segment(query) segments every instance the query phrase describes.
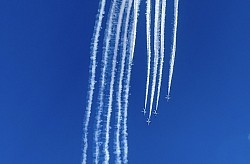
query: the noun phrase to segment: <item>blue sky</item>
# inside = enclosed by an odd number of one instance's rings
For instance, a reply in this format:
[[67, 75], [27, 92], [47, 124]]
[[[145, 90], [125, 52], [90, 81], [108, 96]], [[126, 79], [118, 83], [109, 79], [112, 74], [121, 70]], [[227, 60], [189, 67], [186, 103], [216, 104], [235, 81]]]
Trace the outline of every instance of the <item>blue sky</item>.
[[[128, 123], [129, 141], [129, 163], [212, 164], [250, 164], [250, 142], [248, 138], [250, 131], [250, 87], [249, 89], [250, 79], [249, 73], [250, 67], [249, 45], [250, 41], [250, 16], [249, 12], [250, 2], [246, 0], [242, 0], [237, 2], [221, 0], [200, 1], [196, 0], [184, 1], [179, 1], [179, 17], [177, 39], [177, 52], [171, 93], [171, 100], [167, 103], [164, 97], [167, 92], [168, 67], [171, 44], [173, 2], [169, 0], [167, 5], [166, 48], [166, 55], [161, 97], [159, 107], [159, 115], [153, 119], [151, 125], [147, 126], [141, 111], [143, 107], [145, 90], [146, 71], [145, 4], [142, 0], [138, 28], [137, 39], [132, 76]], [[0, 5], [0, 137], [0, 163], [7, 164], [17, 163], [22, 164], [64, 164], [81, 162], [82, 134], [82, 124], [86, 100], [88, 76], [90, 44], [98, 5], [98, 1], [74, 0], [33, 1], [1, 0]]]

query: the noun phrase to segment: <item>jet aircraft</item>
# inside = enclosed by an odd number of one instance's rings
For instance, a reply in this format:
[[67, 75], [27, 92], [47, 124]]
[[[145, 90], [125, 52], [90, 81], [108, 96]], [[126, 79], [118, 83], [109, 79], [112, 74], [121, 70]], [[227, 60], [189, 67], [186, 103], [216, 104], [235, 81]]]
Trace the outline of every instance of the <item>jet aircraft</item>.
[[156, 116], [158, 114], [156, 110], [155, 109], [153, 114]]
[[170, 95], [168, 95], [165, 97], [167, 100], [168, 102], [170, 98]]
[[142, 112], [144, 115], [145, 117], [146, 112], [145, 108], [143, 108]]
[[146, 122], [147, 122], [149, 126], [150, 123], [151, 122], [149, 118], [148, 118]]

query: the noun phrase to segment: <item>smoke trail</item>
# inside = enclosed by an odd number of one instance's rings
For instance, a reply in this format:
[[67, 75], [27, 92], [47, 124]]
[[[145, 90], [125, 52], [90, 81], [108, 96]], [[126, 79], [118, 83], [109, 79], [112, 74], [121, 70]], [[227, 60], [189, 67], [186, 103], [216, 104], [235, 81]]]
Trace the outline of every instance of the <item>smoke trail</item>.
[[147, 0], [146, 13], [146, 31], [147, 39], [146, 37], [147, 41], [147, 73], [146, 90], [144, 106], [145, 111], [146, 109], [146, 108], [148, 96], [149, 83], [150, 77], [150, 69], [151, 65], [150, 67], [151, 59], [151, 0]]
[[160, 15], [159, 11], [160, 9], [159, 0], [156, 0], [155, 3], [155, 14], [154, 31], [154, 60], [153, 73], [153, 77], [151, 89], [151, 93], [150, 108], [148, 120], [149, 121], [151, 117], [152, 113], [152, 109], [154, 96], [156, 84], [157, 69], [158, 65], [158, 61], [159, 45], [159, 23], [160, 23], [159, 19]]
[[89, 82], [89, 87], [87, 97], [87, 103], [86, 112], [84, 120], [83, 133], [84, 133], [83, 140], [83, 144], [84, 144], [83, 148], [82, 157], [83, 155], [82, 164], [86, 164], [87, 160], [87, 156], [88, 140], [87, 135], [88, 137], [88, 128], [91, 112], [93, 97], [95, 85], [95, 77], [97, 64], [96, 63], [96, 57], [98, 46], [99, 39], [104, 11], [106, 0], [103, 0], [99, 2], [99, 7], [95, 24], [93, 35], [92, 43], [91, 48], [90, 64], [90, 68], [89, 75], [90, 73]]
[[124, 96], [124, 105], [123, 122], [122, 137], [123, 149], [124, 147], [123, 154], [123, 163], [128, 163], [128, 146], [127, 135], [128, 137], [127, 128], [127, 123], [128, 107], [128, 103], [130, 84], [131, 74], [132, 64], [133, 60], [134, 52], [136, 38], [137, 20], [138, 22], [139, 10], [140, 0], [134, 0], [134, 8], [133, 13], [132, 28], [129, 39], [130, 42], [129, 47], [129, 53], [127, 65], [128, 67], [126, 72], [127, 72], [125, 79]]
[[136, 33], [138, 18], [139, 14], [139, 10], [140, 0], [134, 0], [134, 15], [133, 19], [134, 23], [132, 30], [132, 35], [131, 40], [132, 38], [132, 45], [131, 50], [132, 60], [133, 58], [135, 46], [136, 34]]
[[108, 107], [107, 116], [106, 125], [104, 129], [105, 133], [105, 139], [103, 151], [104, 155], [104, 163], [108, 164], [110, 158], [109, 151], [109, 145], [108, 147], [109, 142], [109, 138], [110, 124], [112, 109], [113, 95], [114, 85], [115, 75], [115, 71], [116, 67], [118, 50], [120, 35], [122, 20], [125, 8], [125, 4], [126, 0], [122, 0], [122, 2], [118, 18], [117, 26], [115, 34], [116, 34], [115, 42], [114, 53], [112, 62], [111, 79], [110, 83], [109, 96]]
[[170, 63], [169, 76], [168, 89], [168, 93], [167, 95], [169, 98], [170, 94], [171, 84], [172, 80], [174, 65], [175, 60], [176, 48], [176, 40], [177, 30], [178, 14], [178, 6], [179, 0], [175, 0], [174, 3], [174, 21], [173, 36], [173, 42], [171, 56]]
[[96, 164], [100, 163], [99, 162], [99, 155], [101, 142], [99, 141], [101, 132], [101, 117], [103, 110], [104, 100], [104, 92], [106, 81], [106, 75], [108, 59], [108, 55], [110, 50], [110, 42], [113, 35], [112, 32], [112, 25], [114, 24], [114, 20], [116, 17], [115, 12], [115, 8], [117, 4], [117, 0], [114, 0], [111, 7], [106, 25], [105, 35], [104, 39], [105, 47], [103, 48], [104, 54], [103, 52], [102, 63], [102, 67], [101, 72], [99, 93], [98, 98], [98, 102], [99, 104], [97, 109], [96, 122], [96, 128], [94, 134], [94, 141], [95, 147], [94, 160]]
[[162, 79], [162, 75], [164, 59], [164, 44], [165, 46], [164, 42], [165, 32], [164, 34], [165, 28], [165, 21], [166, 5], [166, 0], [162, 0], [161, 18], [161, 33], [160, 50], [160, 63], [159, 74], [158, 87], [157, 94], [156, 107], [155, 111], [157, 112], [159, 100], [160, 94], [161, 85]]
[[120, 138], [121, 120], [122, 119], [121, 114], [121, 108], [122, 110], [121, 103], [121, 97], [123, 85], [122, 87], [122, 81], [124, 76], [124, 72], [126, 53], [127, 37], [130, 14], [133, 0], [129, 0], [127, 9], [125, 23], [123, 39], [122, 48], [121, 64], [119, 78], [118, 78], [119, 80], [117, 96], [117, 105], [118, 109], [117, 116], [117, 121], [115, 133], [115, 139], [114, 143], [115, 145], [116, 163], [121, 163], [121, 158]]

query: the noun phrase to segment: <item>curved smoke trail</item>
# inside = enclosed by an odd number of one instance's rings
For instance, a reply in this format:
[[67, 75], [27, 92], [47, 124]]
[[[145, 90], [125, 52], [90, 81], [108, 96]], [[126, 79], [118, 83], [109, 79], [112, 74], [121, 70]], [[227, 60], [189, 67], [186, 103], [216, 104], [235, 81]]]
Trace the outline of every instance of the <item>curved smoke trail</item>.
[[93, 36], [91, 49], [90, 64], [90, 68], [89, 75], [90, 73], [89, 82], [89, 88], [87, 96], [87, 103], [86, 112], [83, 125], [83, 134], [84, 132], [83, 141], [83, 145], [84, 143], [83, 149], [82, 156], [83, 154], [82, 164], [86, 164], [87, 160], [87, 156], [88, 140], [87, 136], [88, 134], [88, 128], [91, 112], [93, 97], [95, 85], [95, 77], [97, 64], [96, 63], [96, 57], [98, 46], [99, 39], [104, 12], [106, 1], [107, 0], [102, 0], [101, 2], [100, 0], [99, 7], [97, 17], [95, 24]]
[[154, 98], [156, 83], [157, 69], [158, 65], [158, 61], [159, 45], [159, 26], [160, 20], [159, 22], [160, 12], [159, 14], [160, 9], [159, 0], [156, 0], [155, 3], [155, 14], [154, 31], [154, 58], [153, 75], [151, 90], [151, 93], [150, 108], [148, 120], [149, 122], [152, 114], [152, 112], [153, 102]]
[[121, 103], [121, 97], [123, 85], [122, 87], [122, 81], [124, 77], [124, 73], [125, 63], [126, 53], [127, 37], [130, 14], [133, 0], [129, 0], [127, 9], [125, 23], [123, 39], [122, 48], [121, 62], [119, 78], [118, 78], [119, 80], [117, 96], [117, 105], [118, 109], [117, 114], [117, 120], [115, 134], [115, 140], [114, 142], [115, 146], [116, 162], [117, 164], [121, 163], [121, 158], [120, 138], [121, 120], [122, 120], [121, 113], [122, 108]]
[[102, 65], [100, 81], [101, 82], [100, 85], [98, 99], [98, 103], [99, 103], [97, 111], [96, 120], [96, 128], [94, 134], [94, 141], [95, 147], [94, 160], [96, 164], [100, 163], [99, 162], [100, 145], [101, 145], [100, 139], [101, 129], [101, 117], [103, 110], [104, 100], [104, 92], [106, 81], [106, 75], [108, 59], [108, 56], [110, 48], [110, 42], [113, 35], [112, 32], [112, 24], [114, 24], [114, 20], [117, 16], [115, 14], [115, 9], [117, 4], [117, 0], [114, 0], [111, 7], [107, 23], [106, 24], [105, 36], [104, 39], [105, 43], [104, 51], [102, 59]]
[[134, 54], [135, 43], [136, 39], [136, 33], [138, 18], [139, 14], [139, 10], [140, 0], [134, 0], [133, 20], [132, 23], [132, 30], [130, 34], [129, 54], [127, 66], [128, 66], [127, 71], [124, 90], [124, 104], [123, 123], [122, 136], [123, 150], [123, 163], [128, 163], [128, 146], [127, 135], [128, 137], [127, 128], [127, 124], [128, 106], [128, 102], [130, 86], [131, 72]]
[[168, 93], [167, 95], [169, 98], [170, 94], [171, 84], [172, 80], [174, 65], [175, 60], [176, 48], [176, 40], [177, 30], [178, 14], [178, 6], [179, 0], [174, 0], [174, 21], [173, 36], [173, 42], [171, 56], [170, 63], [169, 76], [168, 89]]
[[164, 42], [165, 32], [164, 34], [165, 28], [165, 22], [166, 6], [166, 0], [162, 0], [161, 18], [161, 31], [160, 52], [161, 53], [160, 56], [159, 76], [158, 85], [157, 98], [156, 103], [156, 107], [155, 111], [157, 112], [159, 100], [160, 94], [161, 85], [162, 79], [162, 75], [164, 59], [164, 47], [165, 43], [164, 45], [165, 40]]
[[104, 163], [108, 164], [109, 162], [110, 156], [108, 148], [109, 149], [108, 143], [109, 145], [109, 137], [110, 125], [112, 109], [113, 96], [115, 77], [115, 72], [117, 60], [118, 49], [120, 37], [121, 26], [122, 24], [122, 20], [125, 8], [126, 0], [122, 0], [122, 2], [118, 18], [117, 26], [115, 34], [116, 34], [114, 52], [112, 62], [111, 78], [110, 85], [109, 93], [107, 117], [106, 126], [104, 127], [105, 135], [105, 139], [103, 151], [104, 155]]
[[144, 106], [145, 111], [146, 110], [148, 95], [149, 86], [150, 74], [150, 69], [151, 65], [150, 67], [151, 59], [151, 29], [150, 31], [151, 27], [151, 0], [147, 0], [146, 13], [146, 33], [147, 39], [146, 37], [147, 41], [147, 73], [146, 90]]

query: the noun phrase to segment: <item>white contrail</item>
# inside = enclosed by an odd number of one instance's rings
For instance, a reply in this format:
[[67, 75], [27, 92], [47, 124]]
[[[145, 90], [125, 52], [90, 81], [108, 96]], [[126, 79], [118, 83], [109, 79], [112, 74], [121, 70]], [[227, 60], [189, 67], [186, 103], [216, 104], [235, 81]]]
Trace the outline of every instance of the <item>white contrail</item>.
[[121, 27], [122, 23], [123, 16], [125, 8], [126, 0], [122, 0], [122, 1], [118, 18], [117, 26], [115, 34], [116, 35], [115, 40], [114, 52], [112, 62], [111, 77], [109, 93], [108, 106], [107, 117], [106, 124], [104, 128], [105, 134], [105, 140], [103, 149], [104, 157], [104, 162], [102, 163], [108, 164], [109, 162], [110, 156], [108, 148], [109, 149], [108, 143], [109, 145], [109, 137], [110, 125], [112, 109], [113, 97], [114, 86], [115, 78], [115, 72], [117, 60], [118, 48], [119, 44]]
[[93, 34], [93, 38], [91, 48], [90, 65], [90, 69], [89, 74], [90, 72], [89, 83], [89, 87], [87, 95], [87, 104], [85, 116], [83, 126], [83, 134], [84, 132], [83, 141], [83, 149], [82, 156], [83, 154], [82, 164], [86, 164], [87, 160], [87, 156], [88, 140], [88, 128], [91, 112], [93, 97], [95, 86], [95, 77], [97, 64], [96, 63], [96, 57], [98, 46], [99, 39], [104, 12], [106, 1], [107, 0], [101, 0], [99, 4], [99, 7], [96, 20]]
[[150, 120], [152, 113], [153, 102], [154, 98], [156, 83], [157, 72], [158, 62], [159, 45], [159, 26], [160, 20], [159, 22], [160, 12], [159, 14], [160, 9], [159, 0], [156, 0], [155, 3], [155, 14], [154, 31], [154, 61], [153, 72], [153, 76], [151, 88], [151, 94], [150, 105], [150, 109], [149, 113], [148, 120]]
[[125, 23], [122, 45], [121, 65], [120, 68], [119, 80], [117, 96], [117, 111], [117, 120], [115, 133], [115, 137], [114, 141], [116, 158], [116, 163], [121, 163], [121, 155], [120, 140], [120, 136], [121, 122], [122, 118], [121, 113], [122, 108], [121, 101], [122, 97], [121, 97], [123, 85], [124, 72], [125, 64], [126, 53], [127, 43], [128, 29], [130, 14], [133, 0], [129, 0], [128, 3], [128, 7], [127, 7]]
[[169, 77], [168, 88], [168, 92], [167, 96], [170, 96], [170, 92], [172, 79], [174, 66], [175, 59], [176, 49], [176, 40], [177, 30], [178, 14], [178, 6], [179, 0], [174, 0], [174, 20], [173, 35], [173, 42], [171, 56], [170, 62]]
[[123, 163], [127, 164], [128, 162], [128, 146], [127, 135], [128, 137], [127, 128], [127, 124], [128, 106], [128, 102], [130, 85], [131, 73], [132, 64], [133, 60], [134, 52], [136, 38], [137, 20], [138, 22], [139, 10], [140, 0], [134, 0], [134, 8], [133, 13], [132, 28], [129, 39], [130, 43], [128, 47], [129, 47], [129, 52], [128, 50], [129, 55], [127, 59], [128, 59], [127, 65], [128, 67], [126, 72], [127, 72], [125, 79], [124, 96], [124, 103], [123, 122], [122, 137], [123, 149]]
[[162, 77], [163, 66], [164, 60], [164, 47], [165, 43], [164, 45], [165, 40], [164, 39], [165, 35], [164, 31], [165, 33], [165, 22], [166, 6], [166, 0], [162, 0], [161, 18], [161, 33], [160, 50], [160, 60], [159, 73], [158, 88], [157, 92], [156, 107], [155, 111], [157, 112], [159, 100], [161, 87]]
[[151, 59], [151, 0], [147, 0], [146, 13], [146, 34], [147, 38], [146, 36], [147, 44], [147, 73], [146, 90], [144, 106], [144, 110], [146, 110], [148, 95], [149, 86], [150, 74], [150, 69], [151, 65], [150, 67]]
[[114, 20], [116, 17], [115, 12], [115, 8], [117, 4], [117, 0], [114, 0], [111, 7], [107, 23], [106, 22], [106, 27], [104, 40], [105, 46], [103, 49], [102, 66], [100, 80], [100, 85], [98, 98], [98, 102], [99, 104], [97, 109], [96, 122], [96, 128], [94, 134], [94, 144], [95, 149], [94, 154], [94, 162], [97, 164], [99, 163], [99, 159], [100, 147], [102, 143], [101, 141], [100, 143], [101, 125], [101, 116], [103, 111], [104, 99], [104, 91], [106, 83], [106, 74], [107, 68], [108, 58], [110, 47], [110, 42], [113, 35], [112, 32], [112, 25], [114, 24]]
[[137, 23], [139, 14], [139, 10], [140, 0], [134, 0], [134, 15], [133, 19], [134, 23], [132, 30], [132, 38], [131, 38], [132, 40], [131, 53], [133, 59], [135, 46], [136, 35]]

